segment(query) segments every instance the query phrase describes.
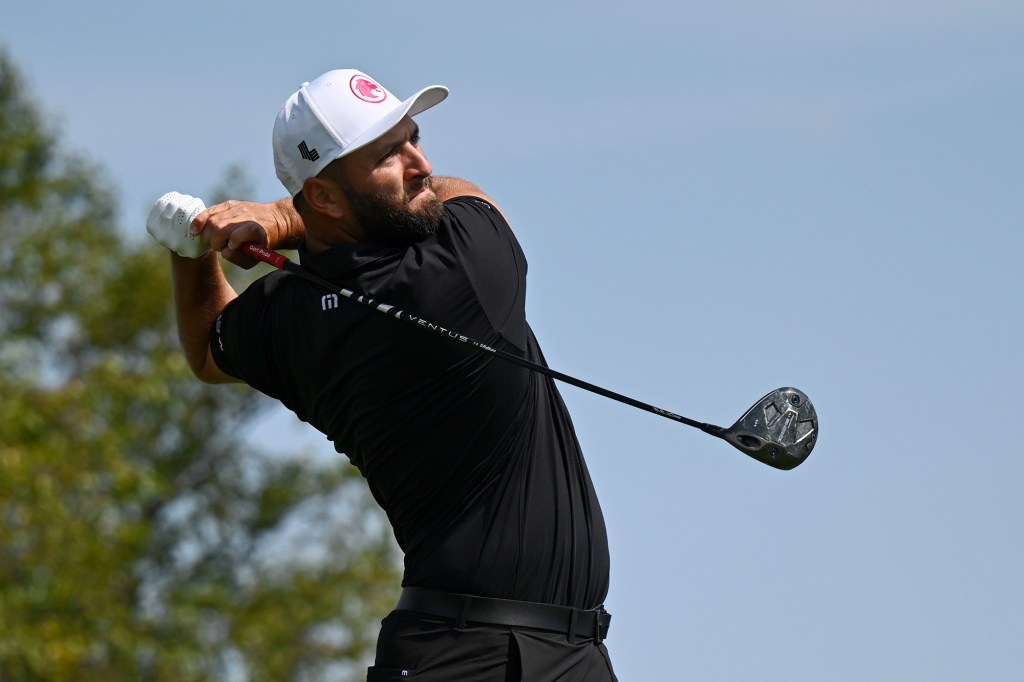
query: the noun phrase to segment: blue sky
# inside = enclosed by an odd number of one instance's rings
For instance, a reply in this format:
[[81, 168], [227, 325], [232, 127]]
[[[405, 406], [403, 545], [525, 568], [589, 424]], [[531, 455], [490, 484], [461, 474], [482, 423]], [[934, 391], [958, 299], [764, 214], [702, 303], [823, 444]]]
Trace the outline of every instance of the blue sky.
[[[772, 471], [702, 433], [573, 388], [563, 388], [608, 520], [613, 559], [610, 649], [621, 680], [1005, 680], [1024, 670], [1022, 551], [1024, 447], [1015, 430], [1021, 419], [1024, 141], [1024, 4], [1007, 0], [707, 2], [420, 3], [307, 3], [289, 8], [269, 2], [72, 5], [43, 1], [5, 9], [0, 37], [72, 147], [102, 164], [121, 198], [121, 222], [140, 236], [150, 204], [164, 192], [208, 193], [231, 163], [243, 165], [264, 200], [281, 197], [269, 147], [273, 116], [296, 86], [331, 68], [360, 67], [401, 97], [434, 82], [451, 88], [450, 100], [419, 118], [436, 173], [464, 176], [485, 188], [507, 212], [530, 260], [528, 314], [553, 368], [690, 417], [727, 426], [769, 389], [792, 384], [807, 392], [817, 406], [822, 432], [813, 457], [793, 472]], [[296, 426], [294, 438], [330, 452], [325, 441]]]

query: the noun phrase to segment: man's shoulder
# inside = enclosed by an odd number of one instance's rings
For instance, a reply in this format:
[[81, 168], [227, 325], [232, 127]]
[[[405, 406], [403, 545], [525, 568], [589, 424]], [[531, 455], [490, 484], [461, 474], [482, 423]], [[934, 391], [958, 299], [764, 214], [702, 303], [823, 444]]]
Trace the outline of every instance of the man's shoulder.
[[443, 223], [442, 231], [449, 231], [458, 242], [464, 240], [472, 242], [483, 239], [486, 243], [488, 239], [498, 238], [503, 241], [510, 240], [515, 241], [512, 229], [497, 206], [483, 198], [470, 195], [464, 195], [448, 199], [444, 204], [446, 211], [446, 218]]

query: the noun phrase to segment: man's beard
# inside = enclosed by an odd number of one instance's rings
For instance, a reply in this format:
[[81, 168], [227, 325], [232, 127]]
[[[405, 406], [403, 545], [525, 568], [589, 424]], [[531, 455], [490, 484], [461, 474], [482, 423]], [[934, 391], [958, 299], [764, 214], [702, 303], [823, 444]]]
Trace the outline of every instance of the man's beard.
[[[435, 234], [440, 224], [444, 209], [443, 204], [433, 192], [419, 200], [421, 204], [418, 209], [411, 208], [408, 203], [408, 195], [404, 192], [399, 196], [380, 193], [373, 194], [357, 192], [348, 187], [343, 187], [350, 207], [362, 233], [361, 242], [369, 244], [396, 246], [416, 242]], [[429, 183], [425, 186], [429, 192]]]

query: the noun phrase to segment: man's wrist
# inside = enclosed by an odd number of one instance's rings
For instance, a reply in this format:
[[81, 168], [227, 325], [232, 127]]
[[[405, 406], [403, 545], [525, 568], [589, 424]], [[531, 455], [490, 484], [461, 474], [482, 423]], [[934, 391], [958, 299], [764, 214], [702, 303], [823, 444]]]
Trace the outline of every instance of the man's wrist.
[[302, 244], [305, 238], [305, 228], [301, 218], [295, 209], [292, 198], [285, 198], [273, 203], [273, 210], [277, 218], [277, 229], [276, 234], [270, 245], [271, 249], [296, 249]]
[[216, 263], [217, 253], [211, 250], [201, 256], [193, 258], [181, 255], [172, 250], [169, 250], [172, 266], [176, 270], [184, 271], [191, 270], [204, 270], [210, 267], [211, 262]]

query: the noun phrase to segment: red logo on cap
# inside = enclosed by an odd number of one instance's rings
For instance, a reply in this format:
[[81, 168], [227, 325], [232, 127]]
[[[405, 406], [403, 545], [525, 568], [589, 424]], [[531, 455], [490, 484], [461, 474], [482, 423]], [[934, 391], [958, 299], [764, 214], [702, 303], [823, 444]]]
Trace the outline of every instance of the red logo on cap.
[[351, 78], [350, 83], [350, 89], [356, 97], [366, 102], [376, 104], [384, 101], [387, 95], [386, 91], [379, 85], [365, 75], [356, 75]]

